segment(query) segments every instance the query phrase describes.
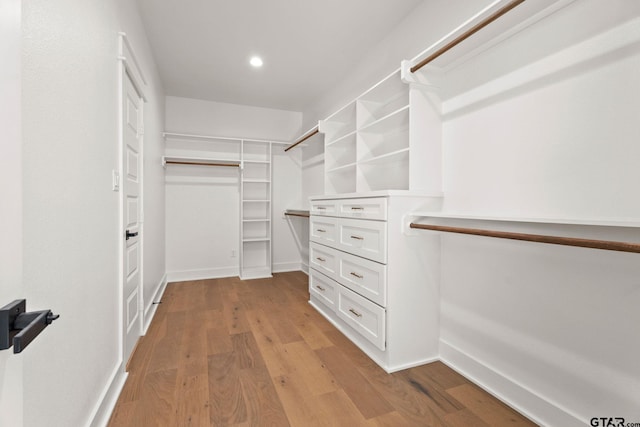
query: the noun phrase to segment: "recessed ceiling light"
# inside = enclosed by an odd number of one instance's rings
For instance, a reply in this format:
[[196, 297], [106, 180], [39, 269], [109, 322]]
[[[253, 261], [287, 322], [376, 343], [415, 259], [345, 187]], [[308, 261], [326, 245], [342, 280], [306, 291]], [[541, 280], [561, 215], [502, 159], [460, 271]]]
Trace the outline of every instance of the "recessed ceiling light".
[[250, 60], [250, 63], [252, 66], [257, 68], [262, 66], [263, 64], [263, 62], [261, 58], [257, 56], [253, 56]]

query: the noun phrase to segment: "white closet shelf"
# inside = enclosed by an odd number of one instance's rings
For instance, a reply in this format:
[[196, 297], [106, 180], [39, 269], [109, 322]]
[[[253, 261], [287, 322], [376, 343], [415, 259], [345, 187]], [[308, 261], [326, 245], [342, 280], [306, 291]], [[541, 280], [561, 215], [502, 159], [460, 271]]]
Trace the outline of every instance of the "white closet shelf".
[[166, 165], [171, 163], [182, 164], [210, 165], [215, 166], [215, 165], [226, 166], [240, 166], [240, 160], [235, 160], [225, 159], [206, 157], [199, 157], [177, 156], [162, 156], [162, 164], [164, 168]]
[[162, 134], [165, 139], [170, 138], [189, 138], [193, 139], [216, 140], [236, 141], [238, 142], [242, 141], [249, 142], [266, 143], [286, 145], [289, 144], [288, 142], [271, 140], [266, 140], [247, 138], [238, 138], [226, 137], [207, 135], [195, 134], [176, 132], [168, 132], [166, 131]]
[[271, 181], [267, 179], [243, 179], [242, 182], [245, 183], [270, 183]]
[[614, 219], [584, 218], [555, 218], [533, 217], [509, 217], [497, 215], [473, 215], [456, 212], [439, 212], [420, 211], [410, 213], [410, 216], [417, 218], [421, 217], [426, 218], [451, 219], [491, 221], [536, 223], [545, 224], [576, 225], [595, 226], [618, 227], [627, 227], [636, 228], [640, 227], [640, 221], [635, 219], [626, 219], [628, 218]]
[[263, 199], [244, 199], [243, 202], [250, 203], [269, 203], [270, 201], [271, 200]]
[[350, 139], [349, 138], [353, 137], [355, 142], [355, 137], [357, 132], [354, 130], [332, 141], [327, 143], [326, 146], [329, 147], [335, 145], [337, 145], [344, 142], [352, 142], [348, 140]]
[[405, 105], [400, 108], [372, 122], [367, 124], [360, 129], [359, 132], [367, 132], [384, 133], [395, 130], [399, 127], [408, 126], [409, 116], [409, 105]]
[[365, 158], [360, 160], [359, 164], [362, 165], [371, 165], [371, 166], [379, 164], [387, 163], [394, 160], [393, 158], [396, 157], [398, 161], [405, 159], [409, 156], [410, 149], [408, 147], [380, 155], [370, 158]]
[[269, 242], [271, 239], [268, 237], [261, 237], [257, 238], [247, 238], [243, 239], [243, 243], [248, 242]]
[[182, 138], [201, 139], [218, 140], [237, 141], [241, 140], [237, 138], [232, 138], [213, 136], [193, 134], [186, 133], [168, 132], [163, 132], [163, 137], [168, 138]]
[[266, 160], [250, 160], [247, 159], [243, 160], [243, 163], [258, 164], [270, 164], [270, 161]]
[[331, 169], [327, 170], [327, 173], [340, 172], [342, 172], [355, 167], [357, 163], [355, 162], [353, 162], [348, 164], [335, 167]]
[[266, 222], [270, 222], [270, 219], [268, 218], [256, 218], [254, 219], [243, 219], [242, 221], [246, 223], [255, 223]]
[[[432, 192], [424, 191], [403, 190], [391, 189], [387, 189], [383, 190], [379, 190], [363, 192], [353, 192], [347, 193], [314, 195], [310, 197], [310, 199], [317, 200], [342, 199], [351, 199], [375, 197], [385, 197], [389, 196], [400, 197], [425, 197], [439, 199], [444, 196], [443, 192], [437, 191]], [[410, 215], [415, 217], [424, 212], [415, 211], [410, 213]]]

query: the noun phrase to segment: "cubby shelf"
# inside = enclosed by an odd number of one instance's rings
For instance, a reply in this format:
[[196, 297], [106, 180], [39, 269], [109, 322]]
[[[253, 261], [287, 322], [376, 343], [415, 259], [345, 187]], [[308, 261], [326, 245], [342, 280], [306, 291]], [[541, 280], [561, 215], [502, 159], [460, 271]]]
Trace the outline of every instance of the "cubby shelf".
[[331, 173], [343, 171], [351, 168], [355, 168], [356, 167], [356, 163], [355, 162], [335, 167], [326, 171], [327, 173]]
[[354, 131], [349, 133], [327, 143], [326, 146], [336, 146], [342, 143], [349, 142], [353, 137], [354, 139], [356, 135], [356, 131]]
[[423, 86], [404, 83], [401, 79], [401, 70], [396, 70], [366, 92], [326, 119], [319, 122], [319, 131], [325, 133], [325, 194], [357, 193], [388, 190], [402, 190], [420, 192], [440, 191], [441, 184], [440, 145], [440, 128], [429, 127], [428, 120], [412, 120], [412, 117], [422, 117], [429, 108], [428, 95]]
[[390, 162], [404, 162], [408, 161], [408, 157], [410, 154], [408, 146], [407, 148], [402, 149], [387, 153], [377, 156], [361, 160], [359, 164], [362, 165], [384, 165]]

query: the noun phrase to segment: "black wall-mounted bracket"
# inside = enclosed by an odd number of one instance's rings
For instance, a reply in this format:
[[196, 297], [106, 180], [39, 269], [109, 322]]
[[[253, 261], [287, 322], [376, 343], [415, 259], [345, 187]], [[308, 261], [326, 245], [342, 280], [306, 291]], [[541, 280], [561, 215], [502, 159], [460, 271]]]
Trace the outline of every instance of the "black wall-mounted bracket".
[[0, 350], [4, 350], [13, 346], [13, 353], [21, 353], [45, 328], [55, 320], [59, 318], [59, 315], [55, 315], [49, 310], [37, 311], [26, 313], [26, 299], [16, 300], [0, 309]]

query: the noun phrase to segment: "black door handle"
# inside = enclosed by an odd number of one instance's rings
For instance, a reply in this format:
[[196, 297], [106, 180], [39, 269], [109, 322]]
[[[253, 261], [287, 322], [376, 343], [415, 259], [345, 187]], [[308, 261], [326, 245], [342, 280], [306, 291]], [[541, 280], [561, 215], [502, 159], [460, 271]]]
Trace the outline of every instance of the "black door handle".
[[22, 352], [47, 326], [60, 317], [59, 315], [55, 315], [49, 310], [45, 310], [30, 312], [26, 312], [26, 299], [16, 300], [0, 309], [0, 350], [8, 349], [13, 345], [13, 352], [18, 353]]
[[125, 233], [126, 240], [129, 240], [129, 238], [138, 236], [138, 232], [133, 232], [133, 233], [128, 230], [126, 230], [126, 235]]

